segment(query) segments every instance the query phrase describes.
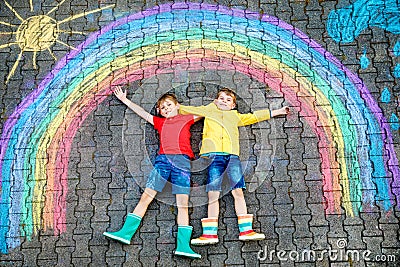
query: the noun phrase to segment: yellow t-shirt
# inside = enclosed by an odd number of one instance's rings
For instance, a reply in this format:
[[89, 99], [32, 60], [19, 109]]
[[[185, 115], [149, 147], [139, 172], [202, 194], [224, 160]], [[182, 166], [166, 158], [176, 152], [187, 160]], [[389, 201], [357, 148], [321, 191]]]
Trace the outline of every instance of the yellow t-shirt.
[[267, 120], [271, 118], [271, 113], [269, 109], [260, 110], [253, 113], [242, 114], [235, 110], [224, 111], [219, 109], [213, 102], [205, 106], [199, 106], [197, 107], [180, 105], [180, 113], [185, 114], [191, 114], [205, 117], [204, 122], [202, 142], [200, 154], [205, 154], [215, 152], [239, 155], [240, 150], [239, 145], [239, 132], [238, 127], [253, 124], [262, 121]]

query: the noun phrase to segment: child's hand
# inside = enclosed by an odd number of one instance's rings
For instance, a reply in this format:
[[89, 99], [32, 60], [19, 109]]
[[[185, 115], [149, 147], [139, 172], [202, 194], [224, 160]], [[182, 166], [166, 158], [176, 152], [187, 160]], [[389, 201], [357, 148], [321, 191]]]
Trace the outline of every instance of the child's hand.
[[288, 106], [285, 106], [281, 108], [276, 110], [272, 110], [271, 112], [271, 116], [273, 117], [283, 115], [288, 115], [290, 112], [290, 110]]
[[122, 100], [126, 99], [127, 92], [122, 90], [122, 88], [118, 86], [114, 87], [116, 88], [114, 91], [115, 96], [122, 101]]

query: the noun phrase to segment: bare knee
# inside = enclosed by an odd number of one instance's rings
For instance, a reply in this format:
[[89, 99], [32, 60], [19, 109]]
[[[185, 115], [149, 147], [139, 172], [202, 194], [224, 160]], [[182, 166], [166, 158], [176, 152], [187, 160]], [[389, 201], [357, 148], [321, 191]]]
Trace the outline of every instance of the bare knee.
[[188, 202], [189, 196], [184, 194], [177, 194], [176, 197], [176, 202], [178, 209], [187, 208], [188, 206]]
[[240, 199], [244, 198], [244, 194], [242, 189], [240, 188], [232, 190], [232, 192], [231, 192], [234, 198], [236, 199]]
[[209, 202], [213, 202], [218, 201], [220, 194], [220, 192], [218, 191], [210, 191], [209, 193], [208, 191], [208, 196]]
[[140, 202], [147, 204], [147, 205], [151, 203], [157, 193], [156, 191], [148, 188], [146, 188], [143, 194], [142, 194]]

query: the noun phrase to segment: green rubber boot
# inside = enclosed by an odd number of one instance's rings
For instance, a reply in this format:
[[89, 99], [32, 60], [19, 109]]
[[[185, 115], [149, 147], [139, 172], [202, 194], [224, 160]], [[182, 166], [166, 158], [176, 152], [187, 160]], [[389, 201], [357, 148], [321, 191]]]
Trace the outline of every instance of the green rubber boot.
[[194, 252], [189, 245], [192, 233], [193, 227], [191, 226], [178, 226], [177, 243], [177, 247], [174, 253], [176, 255], [178, 255], [196, 259], [200, 259], [201, 255]]
[[114, 240], [121, 242], [125, 244], [130, 244], [130, 241], [132, 237], [135, 233], [140, 224], [142, 218], [139, 216], [132, 213], [129, 213], [123, 226], [119, 231], [113, 232], [104, 232], [103, 235]]

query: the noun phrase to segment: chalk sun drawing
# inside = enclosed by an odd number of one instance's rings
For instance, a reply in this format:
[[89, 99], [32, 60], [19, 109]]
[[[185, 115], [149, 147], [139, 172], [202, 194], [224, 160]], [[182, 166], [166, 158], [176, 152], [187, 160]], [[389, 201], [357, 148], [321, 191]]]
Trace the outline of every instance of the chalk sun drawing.
[[390, 125], [364, 83], [360, 79], [320, 45], [299, 30], [275, 17], [245, 10], [232, 9], [221, 5], [185, 2], [165, 4], [119, 19], [89, 36], [87, 40], [59, 61], [53, 70], [29, 96], [24, 99], [5, 123], [3, 128], [0, 147], [2, 190], [1, 196], [0, 241], [1, 251], [6, 252], [20, 244], [20, 237], [34, 235], [40, 228], [53, 229], [56, 235], [66, 231], [66, 203], [68, 160], [74, 136], [87, 116], [111, 94], [113, 85], [121, 85], [165, 73], [179, 74], [180, 69], [195, 71], [210, 70], [226, 70], [239, 72], [267, 85], [284, 96], [285, 100], [292, 105], [318, 138], [318, 147], [321, 158], [321, 172], [324, 182], [322, 203], [326, 203], [326, 214], [341, 214], [342, 207], [348, 216], [356, 216], [363, 208], [379, 204], [386, 212], [393, 206], [395, 197], [400, 204], [399, 164], [394, 148]]
[[[101, 11], [101, 10], [113, 7], [115, 5], [109, 5], [105, 7], [71, 16], [61, 21], [57, 21], [49, 16], [50, 14], [57, 10], [59, 6], [65, 2], [65, 0], [62, 1], [44, 15], [36, 15], [25, 19], [21, 16], [18, 13], [6, 0], [4, 0], [6, 5], [20, 21], [20, 25], [14, 25], [6, 22], [0, 21], [0, 24], [12, 27], [13, 28], [17, 28], [16, 31], [8, 32], [0, 32], [0, 35], [15, 35], [15, 41], [7, 44], [0, 45], [0, 49], [16, 45], [20, 47], [20, 52], [7, 78], [6, 84], [15, 72], [24, 52], [33, 52], [33, 60], [34, 68], [37, 69], [36, 60], [37, 53], [42, 51], [47, 50], [54, 59], [57, 60], [54, 54], [50, 49], [56, 42], [72, 49], [76, 49], [58, 39], [61, 33], [66, 33], [85, 34], [84, 32], [74, 31], [65, 31], [60, 28], [61, 23], [62, 24], [93, 13]], [[31, 0], [30, 3], [30, 8], [33, 12], [33, 1]]]

